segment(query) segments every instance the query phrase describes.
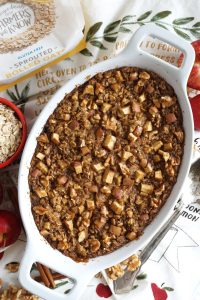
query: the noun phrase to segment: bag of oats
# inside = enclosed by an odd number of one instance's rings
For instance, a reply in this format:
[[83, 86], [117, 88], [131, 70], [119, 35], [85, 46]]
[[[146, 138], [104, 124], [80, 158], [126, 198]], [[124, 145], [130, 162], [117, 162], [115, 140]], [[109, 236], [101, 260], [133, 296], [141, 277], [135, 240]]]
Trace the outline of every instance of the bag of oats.
[[83, 37], [84, 20], [80, 4], [78, 0], [14, 0], [8, 1], [4, 0], [0, 0], [0, 90], [6, 89], [10, 86], [32, 75], [43, 68], [48, 67], [80, 51], [85, 47], [85, 43]]

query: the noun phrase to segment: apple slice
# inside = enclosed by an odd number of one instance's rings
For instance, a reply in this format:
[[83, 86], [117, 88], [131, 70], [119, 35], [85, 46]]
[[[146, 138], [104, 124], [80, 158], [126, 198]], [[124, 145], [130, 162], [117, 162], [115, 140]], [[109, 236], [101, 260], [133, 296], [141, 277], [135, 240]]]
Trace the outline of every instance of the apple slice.
[[[189, 87], [198, 90], [200, 90], [200, 40], [198, 40], [193, 42], [192, 41], [192, 45], [195, 51], [195, 62], [189, 77], [187, 85]], [[182, 63], [183, 59], [183, 54], [181, 54], [178, 60], [178, 66], [180, 67]]]
[[193, 114], [194, 124], [194, 126], [196, 130], [200, 130], [200, 94], [192, 98], [190, 98], [190, 102]]

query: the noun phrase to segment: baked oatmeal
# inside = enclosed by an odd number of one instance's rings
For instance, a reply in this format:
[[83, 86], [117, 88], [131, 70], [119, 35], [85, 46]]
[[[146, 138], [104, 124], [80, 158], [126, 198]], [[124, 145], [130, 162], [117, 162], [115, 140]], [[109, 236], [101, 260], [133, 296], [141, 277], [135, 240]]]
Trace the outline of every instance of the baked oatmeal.
[[184, 134], [181, 112], [176, 95], [172, 87], [164, 80], [153, 72], [133, 67], [123, 67], [97, 74], [82, 85], [76, 88], [64, 98], [49, 118], [42, 132], [37, 139], [37, 146], [31, 162], [29, 177], [29, 182], [33, 216], [36, 224], [42, 236], [48, 241], [50, 245], [76, 261], [86, 261], [90, 258], [106, 254], [139, 237], [145, 228], [155, 216], [168, 198], [176, 181], [183, 154]]

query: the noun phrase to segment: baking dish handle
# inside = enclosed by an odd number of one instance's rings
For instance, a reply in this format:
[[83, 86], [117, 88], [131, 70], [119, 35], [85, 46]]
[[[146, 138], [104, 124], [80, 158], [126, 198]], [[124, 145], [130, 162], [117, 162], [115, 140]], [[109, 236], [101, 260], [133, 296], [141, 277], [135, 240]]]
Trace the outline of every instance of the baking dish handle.
[[[19, 276], [19, 280], [21, 284], [24, 288], [32, 293], [37, 295], [42, 298], [48, 300], [79, 300], [84, 291], [87, 285], [95, 274], [96, 273], [89, 270], [83, 269], [79, 263], [77, 263], [77, 268], [72, 267], [69, 263], [63, 262], [63, 255], [58, 256], [57, 250], [55, 256], [48, 257], [48, 254], [46, 254], [46, 258], [44, 260], [43, 253], [41, 256], [38, 250], [40, 250], [33, 247], [35, 246], [32, 243], [28, 242], [25, 251], [23, 258], [20, 265]], [[75, 280], [74, 285], [69, 293], [66, 294], [58, 293], [55, 289], [51, 289], [38, 282], [35, 281], [30, 275], [31, 270], [32, 266], [36, 261], [47, 266], [54, 269], [62, 274], [72, 278]], [[64, 268], [63, 265], [67, 265], [65, 273], [63, 272]], [[70, 258], [68, 262], [72, 261]], [[71, 262], [74, 264], [76, 262]]]
[[[171, 72], [173, 72], [177, 79], [178, 79], [186, 85], [190, 73], [194, 63], [195, 57], [195, 53], [193, 48], [190, 43], [189, 43], [182, 38], [165, 29], [159, 27], [153, 24], [149, 24], [141, 27], [136, 31], [129, 43], [127, 47], [122, 53], [122, 55], [126, 55], [131, 57], [131, 53], [134, 54], [141, 55], [150, 56], [152, 61], [156, 63], [163, 64], [165, 68]], [[176, 47], [178, 49], [182, 51], [184, 55], [184, 59], [180, 68], [177, 67], [167, 62], [160, 59], [145, 51], [140, 48], [141, 43], [148, 35], [154, 38], [158, 38], [158, 39]]]

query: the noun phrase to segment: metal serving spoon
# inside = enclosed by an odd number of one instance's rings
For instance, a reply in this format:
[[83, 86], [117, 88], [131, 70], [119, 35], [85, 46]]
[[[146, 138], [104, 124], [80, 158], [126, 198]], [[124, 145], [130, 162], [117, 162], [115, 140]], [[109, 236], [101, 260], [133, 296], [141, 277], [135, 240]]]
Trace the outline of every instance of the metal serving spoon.
[[168, 220], [161, 228], [146, 247], [140, 251], [139, 258], [141, 262], [141, 266], [134, 271], [126, 271], [122, 278], [117, 279], [113, 282], [114, 286], [114, 293], [119, 294], [127, 293], [132, 290], [135, 280], [143, 265], [148, 259], [161, 241], [165, 236], [171, 227], [175, 222], [181, 214], [183, 206], [193, 202], [200, 197], [200, 159], [198, 159], [191, 166], [188, 178], [186, 182], [186, 189], [184, 190], [182, 198], [178, 202], [171, 217]]

